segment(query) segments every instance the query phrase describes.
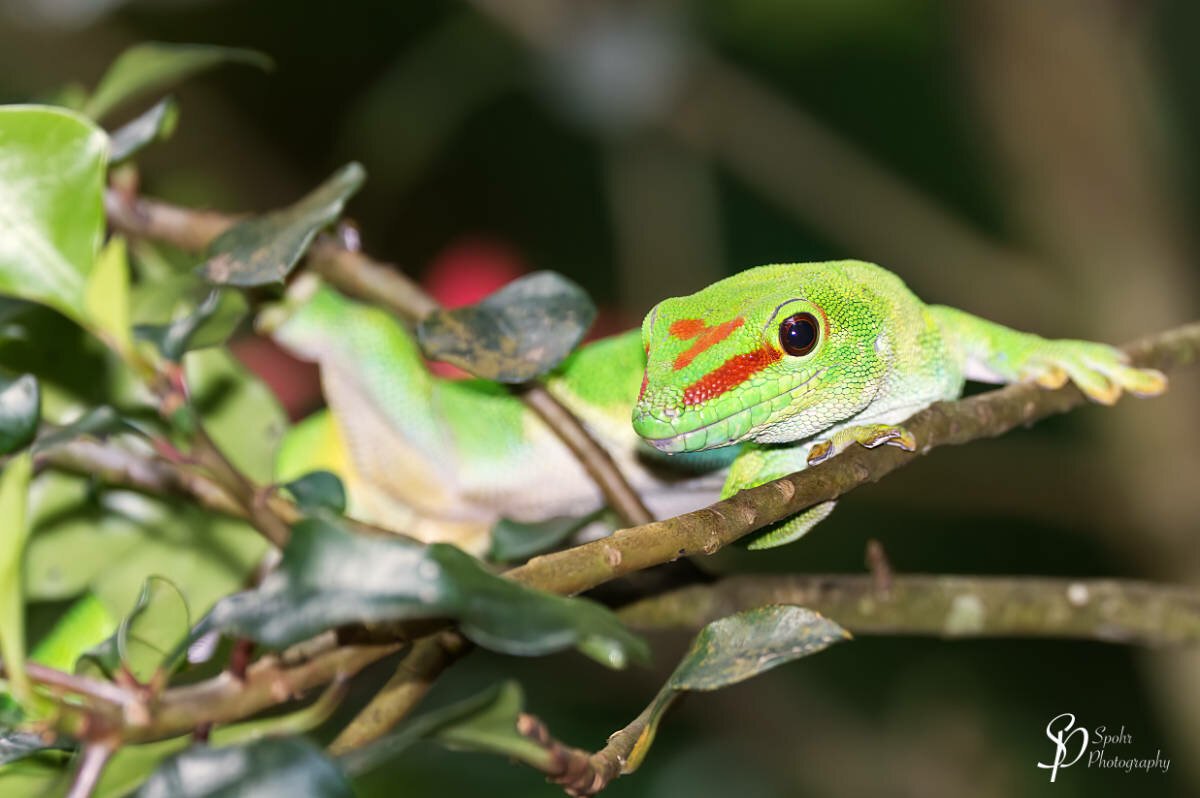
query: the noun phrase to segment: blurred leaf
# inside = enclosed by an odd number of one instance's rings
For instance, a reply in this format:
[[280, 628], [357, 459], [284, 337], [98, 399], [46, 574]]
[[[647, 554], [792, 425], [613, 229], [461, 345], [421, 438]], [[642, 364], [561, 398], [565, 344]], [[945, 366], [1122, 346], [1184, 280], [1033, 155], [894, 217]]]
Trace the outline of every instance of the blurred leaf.
[[[191, 312], [165, 325], [145, 324], [136, 326], [135, 333], [139, 339], [151, 341], [167, 360], [179, 362], [188, 350], [222, 343], [237, 328], [248, 307], [245, 298], [237, 292], [214, 290]], [[201, 331], [209, 333], [202, 336]]]
[[194, 75], [225, 63], [241, 63], [267, 70], [273, 67], [272, 59], [259, 52], [245, 49], [193, 44], [148, 42], [132, 46], [119, 55], [102, 78], [84, 108], [86, 115], [98, 120], [120, 105], [139, 96], [161, 91]]
[[209, 259], [202, 268], [203, 277], [213, 283], [250, 287], [282, 282], [302, 256], [317, 233], [338, 219], [348, 198], [356, 192], [366, 178], [361, 164], [353, 162], [343, 167], [312, 192], [292, 206], [238, 223], [217, 238], [209, 248]]
[[130, 316], [130, 279], [127, 253], [124, 238], [115, 235], [100, 253], [93, 268], [86, 281], [84, 300], [84, 310], [90, 329], [111, 348], [127, 359], [132, 353], [132, 334]]
[[21, 561], [28, 530], [27, 512], [29, 485], [32, 473], [32, 455], [27, 451], [11, 458], [0, 473], [0, 658], [5, 664], [7, 677], [13, 697], [23, 704], [30, 698], [30, 686], [25, 672], [24, 605], [21, 584]]
[[0, 374], [0, 454], [9, 454], [22, 448], [30, 443], [36, 434], [40, 418], [41, 402], [40, 387], [36, 378], [30, 374], [25, 374], [11, 381]]
[[639, 767], [651, 745], [662, 717], [681, 692], [688, 691], [711, 691], [743, 681], [787, 662], [819, 652], [833, 644], [850, 638], [850, 634], [836, 623], [807, 608], [785, 605], [771, 605], [746, 611], [711, 622], [696, 636], [692, 645], [655, 699], [631, 726], [619, 733], [633, 733], [639, 735], [622, 770], [628, 774]]
[[113, 634], [118, 626], [118, 619], [111, 615], [99, 600], [93, 594], [88, 594], [75, 601], [33, 649], [30, 659], [53, 668], [64, 671], [72, 671], [81, 656]]
[[124, 419], [111, 407], [103, 406], [91, 409], [69, 424], [55, 428], [38, 436], [33, 447], [35, 453], [42, 452], [84, 436], [100, 438], [110, 433], [125, 431], [136, 431], [136, 428]]
[[603, 510], [585, 516], [573, 517], [567, 516], [550, 518], [543, 521], [525, 523], [502, 518], [494, 524], [490, 532], [491, 544], [489, 559], [499, 562], [510, 562], [521, 561], [555, 547], [603, 514]]
[[32, 106], [0, 106], [0, 227], [0, 292], [49, 305], [78, 320], [82, 320], [85, 281], [93, 266], [103, 233], [102, 189], [108, 145], [106, 134], [85, 118], [60, 108]]
[[0, 727], [0, 765], [4, 765], [31, 755], [48, 750], [71, 750], [66, 746], [53, 739], [49, 743], [44, 739], [42, 734]]
[[109, 157], [111, 163], [116, 164], [129, 158], [153, 142], [167, 139], [172, 135], [177, 124], [179, 113], [178, 103], [168, 96], [140, 115], [113, 132], [111, 136]]
[[418, 618], [451, 618], [458, 621], [462, 633], [480, 645], [508, 654], [531, 656], [547, 654], [572, 645], [609, 667], [623, 667], [630, 657], [646, 658], [645, 644], [626, 630], [609, 610], [590, 601], [542, 593], [488, 572], [476, 559], [447, 543], [422, 546], [398, 539], [351, 534], [328, 520], [309, 518], [295, 525], [280, 566], [267, 577], [259, 588], [223, 599], [193, 633], [194, 638], [212, 629], [255, 640], [271, 647], [284, 647], [327, 629], [355, 622], [378, 622]]
[[192, 402], [207, 430], [220, 448], [238, 468], [260, 484], [271, 483], [276, 448], [287, 427], [287, 416], [273, 393], [256, 377], [247, 370], [224, 347], [189, 351], [184, 359], [187, 382], [191, 390]]
[[317, 470], [306, 474], [283, 485], [293, 496], [300, 507], [304, 510], [310, 512], [320, 509], [327, 509], [339, 514], [345, 512], [346, 502], [346, 491], [341, 481], [334, 473], [324, 470]]
[[353, 792], [345, 777], [320, 749], [302, 737], [264, 739], [247, 745], [222, 748], [195, 745], [165, 761], [135, 794], [138, 798], [283, 798], [352, 798]]
[[134, 603], [145, 579], [156, 574], [171, 580], [183, 593], [193, 614], [205, 613], [217, 599], [240, 589], [269, 546], [246, 522], [211, 514], [188, 503], [154, 498], [128, 491], [96, 488], [88, 478], [47, 471], [36, 478], [31, 491], [32, 532], [24, 560], [25, 589], [30, 600], [64, 600], [90, 590], [111, 618], [120, 619]]
[[168, 660], [168, 656], [188, 634], [190, 622], [186, 600], [178, 588], [168, 580], [161, 577], [153, 576], [146, 580], [132, 610], [124, 617], [115, 633], [86, 653], [79, 664], [90, 663], [98, 667], [105, 676], [111, 678], [124, 666], [139, 682], [146, 683], [158, 669], [164, 668], [169, 672], [176, 663]]
[[413, 744], [423, 739], [433, 739], [453, 748], [502, 754], [527, 763], [546, 763], [548, 751], [517, 732], [517, 720], [523, 708], [523, 694], [518, 683], [507, 681], [495, 685], [472, 697], [425, 713], [409, 721], [400, 729], [362, 748], [351, 751], [339, 758], [339, 763], [347, 774], [358, 776], [390, 760]]
[[526, 382], [550, 371], [565, 359], [580, 341], [595, 317], [595, 306], [581, 287], [561, 275], [551, 272], [537, 272], [518, 279], [474, 305], [435, 311], [420, 321], [418, 331], [421, 348], [428, 358], [452, 363], [479, 377], [506, 383]]

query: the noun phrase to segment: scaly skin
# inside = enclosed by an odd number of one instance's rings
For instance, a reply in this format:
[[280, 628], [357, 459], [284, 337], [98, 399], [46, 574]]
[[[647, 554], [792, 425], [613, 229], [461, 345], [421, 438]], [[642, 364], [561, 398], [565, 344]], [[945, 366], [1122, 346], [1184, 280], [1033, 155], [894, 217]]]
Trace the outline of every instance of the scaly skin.
[[[936, 401], [958, 397], [966, 378], [992, 382], [1032, 381], [1053, 388], [1071, 378], [1091, 399], [1108, 405], [1125, 390], [1138, 395], [1160, 394], [1167, 385], [1162, 373], [1129, 367], [1114, 347], [1081, 341], [1051, 341], [1003, 327], [954, 309], [923, 304], [896, 276], [876, 265], [855, 261], [764, 266], [735, 275], [690, 296], [664, 300], [648, 314], [641, 330], [580, 348], [547, 382], [548, 388], [582, 419], [659, 516], [691, 509], [730, 494], [824, 461], [851, 444], [916, 446], [901, 422]], [[319, 363], [332, 418], [321, 417], [299, 433], [331, 442], [323, 452], [289, 446], [281, 459], [285, 477], [316, 465], [334, 466], [348, 483], [353, 513], [433, 539], [450, 540], [478, 553], [486, 546], [488, 528], [501, 516], [528, 521], [593, 511], [603, 500], [580, 466], [548, 429], [508, 392], [479, 380], [441, 380], [427, 373], [415, 344], [399, 324], [379, 310], [362, 307], [323, 287], [301, 284], [292, 293], [293, 308], [274, 336], [298, 355]], [[828, 502], [781, 523], [750, 544], [760, 548], [789, 543], [833, 510]], [[780, 334], [785, 319], [792, 333], [787, 348]]]

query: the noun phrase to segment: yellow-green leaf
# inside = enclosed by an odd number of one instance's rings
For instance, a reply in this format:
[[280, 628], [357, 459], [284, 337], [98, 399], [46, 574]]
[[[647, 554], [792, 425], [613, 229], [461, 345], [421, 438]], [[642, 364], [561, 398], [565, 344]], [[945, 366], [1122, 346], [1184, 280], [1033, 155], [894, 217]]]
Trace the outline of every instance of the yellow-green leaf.
[[126, 244], [122, 237], [117, 236], [110, 240], [101, 252], [87, 281], [85, 292], [84, 307], [88, 325], [110, 348], [126, 358], [132, 353], [132, 339], [130, 309], [130, 280]]
[[31, 696], [30, 687], [24, 665], [25, 655], [23, 601], [21, 585], [21, 559], [28, 530], [27, 517], [28, 490], [32, 472], [32, 455], [26, 451], [9, 460], [0, 476], [0, 649], [12, 694], [24, 704]]

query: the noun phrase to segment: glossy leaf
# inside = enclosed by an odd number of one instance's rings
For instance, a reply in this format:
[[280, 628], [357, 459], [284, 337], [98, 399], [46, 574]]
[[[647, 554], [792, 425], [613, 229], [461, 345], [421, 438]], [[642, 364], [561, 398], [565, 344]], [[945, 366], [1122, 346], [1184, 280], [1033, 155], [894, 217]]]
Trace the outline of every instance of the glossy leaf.
[[263, 739], [247, 745], [216, 748], [197, 744], [167, 759], [147, 780], [136, 794], [137, 798], [246, 798], [252, 796], [287, 798], [352, 798], [353, 791], [341, 771], [317, 746], [300, 737]]
[[86, 118], [60, 108], [33, 106], [0, 106], [0, 293], [46, 304], [75, 319], [83, 320], [84, 285], [95, 261], [103, 233], [102, 193], [108, 146], [107, 136]]
[[435, 311], [419, 322], [418, 333], [421, 347], [426, 357], [451, 363], [479, 377], [506, 383], [522, 383], [545, 374], [561, 363], [580, 342], [595, 317], [595, 306], [581, 287], [561, 275], [551, 272], [537, 272], [516, 280], [474, 305]]
[[745, 680], [790, 661], [819, 652], [835, 643], [850, 639], [850, 634], [835, 622], [807, 608], [788, 605], [772, 605], [747, 611], [709, 623], [696, 637], [690, 649], [670, 678], [668, 685], [676, 690], [711, 691]]
[[213, 283], [247, 287], [281, 283], [294, 267], [319, 231], [335, 222], [341, 214], [345, 203], [361, 186], [365, 178], [365, 172], [360, 164], [352, 162], [339, 170], [316, 189], [292, 206], [238, 223], [216, 239], [209, 248], [209, 258], [202, 268], [203, 277]]
[[588, 515], [575, 517], [566, 516], [551, 518], [543, 521], [527, 523], [501, 518], [490, 530], [491, 548], [488, 558], [498, 562], [518, 562], [553, 548], [602, 515], [602, 511]]
[[84, 108], [86, 115], [98, 120], [122, 104], [144, 95], [162, 91], [185, 80], [193, 75], [223, 64], [244, 64], [268, 70], [273, 67], [272, 61], [266, 55], [252, 50], [206, 45], [148, 42], [131, 47], [120, 54], [102, 78]]
[[160, 667], [170, 671], [176, 663], [169, 658], [188, 633], [190, 622], [186, 599], [177, 587], [164, 577], [152, 576], [145, 581], [140, 594], [131, 611], [122, 620], [116, 632], [84, 655], [81, 665], [85, 662], [97, 666], [105, 676], [112, 678], [123, 666], [136, 680], [146, 683]]
[[45, 431], [35, 439], [33, 448], [35, 453], [48, 450], [81, 437], [91, 437], [100, 438], [112, 433], [127, 431], [136, 431], [136, 428], [124, 419], [112, 407], [102, 406], [89, 411], [68, 424]]
[[110, 240], [100, 253], [92, 270], [85, 281], [84, 312], [89, 328], [117, 353], [127, 357], [132, 354], [132, 334], [130, 310], [130, 277], [125, 240], [118, 236]]
[[771, 605], [743, 612], [711, 622], [696, 636], [692, 645], [655, 699], [631, 726], [621, 733], [637, 734], [637, 738], [623, 770], [626, 774], [639, 767], [654, 739], [659, 723], [667, 710], [682, 692], [715, 690], [747, 679], [790, 661], [819, 652], [833, 644], [850, 638], [850, 634], [836, 623], [807, 608], [787, 605]]
[[334, 473], [324, 470], [316, 470], [308, 473], [284, 485], [302, 509], [309, 512], [324, 509], [340, 514], [345, 511], [347, 498], [345, 489], [340, 479]]
[[40, 418], [41, 404], [41, 395], [39, 383], [33, 375], [26, 374], [10, 381], [0, 373], [0, 454], [8, 454], [18, 450], [29, 444], [36, 434]]
[[177, 103], [171, 98], [165, 98], [140, 115], [113, 132], [110, 141], [110, 162], [115, 164], [127, 160], [153, 142], [169, 138], [173, 133], [178, 120], [179, 112]]
[[50, 750], [70, 750], [52, 738], [49, 742], [41, 734], [27, 731], [21, 731], [0, 727], [0, 765], [4, 765], [38, 753]]
[[295, 525], [280, 566], [265, 579], [259, 589], [224, 598], [194, 632], [195, 638], [212, 629], [255, 640], [271, 647], [284, 647], [330, 628], [357, 622], [381, 622], [417, 618], [451, 618], [458, 621], [461, 631], [476, 643], [504, 653], [531, 656], [547, 654], [573, 645], [609, 667], [623, 667], [630, 657], [645, 658], [645, 644], [626, 630], [609, 610], [593, 602], [542, 593], [488, 572], [477, 560], [447, 543], [422, 546], [398, 539], [351, 534], [330, 521], [311, 517]]
[[24, 609], [21, 574], [21, 561], [28, 530], [28, 492], [32, 471], [32, 455], [27, 451], [11, 458], [0, 473], [0, 656], [3, 660], [12, 694], [22, 704], [30, 697], [30, 687], [25, 671]]

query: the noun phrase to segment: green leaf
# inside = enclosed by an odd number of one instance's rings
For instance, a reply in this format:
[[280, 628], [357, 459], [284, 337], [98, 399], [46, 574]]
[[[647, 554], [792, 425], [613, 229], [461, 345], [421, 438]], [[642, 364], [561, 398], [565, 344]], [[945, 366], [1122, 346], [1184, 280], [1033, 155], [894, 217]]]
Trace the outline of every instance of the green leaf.
[[168, 139], [173, 133], [178, 121], [179, 112], [178, 105], [172, 97], [163, 99], [146, 111], [112, 133], [110, 144], [110, 162], [116, 164], [125, 161], [153, 142]]
[[584, 516], [574, 517], [568, 516], [556, 517], [537, 522], [525, 523], [502, 517], [490, 530], [491, 544], [489, 559], [499, 562], [518, 562], [553, 548], [605, 513], [601, 510]]
[[0, 657], [4, 661], [12, 696], [24, 705], [31, 696], [30, 686], [25, 670], [24, 609], [21, 581], [21, 560], [28, 531], [27, 514], [29, 485], [32, 474], [32, 455], [26, 451], [11, 458], [0, 473]]
[[284, 647], [330, 628], [357, 622], [380, 622], [419, 618], [451, 618], [458, 621], [461, 631], [476, 643], [507, 654], [537, 656], [573, 646], [610, 667], [623, 667], [630, 657], [646, 658], [645, 644], [626, 630], [609, 610], [593, 602], [543, 593], [488, 572], [476, 559], [451, 545], [437, 544], [425, 547], [398, 539], [351, 534], [329, 520], [310, 518], [295, 525], [280, 566], [267, 577], [259, 588], [223, 599], [193, 633], [194, 638], [215, 629], [274, 647]]
[[208, 432], [219, 447], [238, 468], [260, 484], [270, 483], [273, 475], [275, 452], [288, 425], [286, 413], [270, 389], [246, 369], [224, 347], [189, 351], [184, 359], [186, 378], [192, 393], [192, 402]]
[[165, 761], [147, 780], [136, 794], [137, 798], [246, 798], [253, 796], [270, 798], [353, 798], [353, 792], [344, 775], [320, 749], [302, 737], [263, 739], [247, 745], [219, 748], [195, 745]]
[[649, 749], [664, 714], [682, 692], [715, 690], [747, 679], [790, 661], [819, 652], [833, 644], [850, 638], [850, 634], [836, 623], [813, 611], [802, 607], [785, 605], [768, 605], [714, 621], [702, 629], [664, 687], [634, 723], [617, 734], [633, 734], [638, 736], [622, 771], [628, 774], [639, 767]]
[[787, 605], [771, 605], [747, 611], [709, 623], [696, 637], [691, 647], [669, 680], [668, 685], [675, 690], [711, 691], [743, 681], [787, 662], [819, 652], [835, 643], [850, 639], [850, 633], [835, 622], [807, 608]]
[[419, 341], [424, 354], [431, 359], [449, 362], [479, 377], [506, 383], [522, 383], [545, 374], [560, 364], [582, 339], [595, 317], [595, 306], [581, 287], [561, 275], [551, 272], [536, 272], [514, 281], [476, 304], [460, 308], [436, 310], [418, 324]]
[[534, 765], [546, 765], [549, 755], [546, 750], [517, 731], [517, 720], [523, 708], [523, 694], [519, 685], [512, 680], [493, 686], [474, 696], [423, 714], [411, 720], [398, 730], [363, 748], [351, 751], [340, 757], [339, 762], [345, 772], [356, 777], [390, 760], [413, 744], [423, 739], [432, 739], [453, 748], [501, 754]]
[[48, 305], [75, 319], [83, 321], [84, 285], [96, 259], [104, 228], [102, 193], [108, 146], [106, 134], [84, 117], [60, 108], [33, 106], [0, 106], [0, 292]]
[[23, 375], [12, 381], [0, 374], [0, 454], [9, 454], [23, 448], [31, 442], [36, 434], [40, 418], [41, 404], [40, 387], [36, 378], [30, 374]]
[[284, 487], [291, 493], [300, 507], [308, 513], [325, 508], [339, 515], [345, 511], [347, 498], [343, 483], [334, 473], [324, 470], [315, 470], [285, 484]]
[[84, 301], [84, 312], [90, 329], [114, 351], [126, 358], [131, 357], [133, 351], [130, 309], [130, 277], [126, 246], [123, 237], [113, 237], [100, 253], [93, 268], [86, 281]]
[[177, 84], [196, 74], [226, 63], [241, 63], [269, 71], [273, 66], [271, 59], [260, 52], [245, 49], [193, 44], [147, 42], [133, 46], [121, 53], [105, 74], [85, 106], [84, 112], [97, 121], [122, 104], [143, 95], [158, 92]]
[[166, 324], [143, 324], [135, 326], [134, 333], [140, 339], [150, 341], [169, 361], [180, 362], [187, 351], [221, 344], [231, 335], [246, 313], [248, 306], [244, 297], [238, 292], [213, 289], [209, 292], [206, 298], [189, 313]]
[[146, 580], [132, 610], [122, 620], [115, 634], [86, 653], [80, 663], [88, 662], [97, 666], [106, 677], [112, 678], [122, 666], [139, 682], [146, 683], [160, 669], [172, 670], [178, 662], [169, 657], [187, 635], [191, 625], [186, 600], [179, 588], [163, 577], [153, 576]]
[[292, 206], [238, 223], [216, 239], [209, 248], [209, 258], [202, 268], [202, 275], [212, 283], [250, 287], [282, 282], [303, 255], [317, 233], [338, 219], [348, 198], [356, 192], [366, 178], [361, 164], [353, 162], [343, 167], [312, 192]]
[[35, 439], [33, 447], [35, 453], [43, 452], [81, 437], [89, 437], [100, 438], [112, 433], [128, 431], [137, 431], [135, 427], [123, 418], [112, 407], [102, 406], [88, 411], [70, 423], [44, 432]]

